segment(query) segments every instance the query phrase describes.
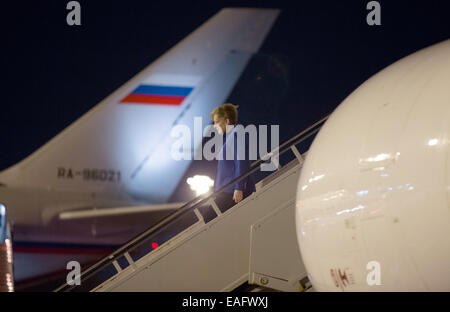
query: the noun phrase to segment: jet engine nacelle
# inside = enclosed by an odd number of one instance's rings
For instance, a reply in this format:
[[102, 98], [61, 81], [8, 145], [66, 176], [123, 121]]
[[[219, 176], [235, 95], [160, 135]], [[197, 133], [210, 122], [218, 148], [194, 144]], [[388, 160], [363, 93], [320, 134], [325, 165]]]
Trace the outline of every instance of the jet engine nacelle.
[[296, 210], [296, 223], [299, 245], [304, 262], [313, 286], [320, 291], [450, 291], [450, 39], [406, 57], [376, 74], [358, 88], [338, 106], [317, 135], [308, 153], [298, 184]]

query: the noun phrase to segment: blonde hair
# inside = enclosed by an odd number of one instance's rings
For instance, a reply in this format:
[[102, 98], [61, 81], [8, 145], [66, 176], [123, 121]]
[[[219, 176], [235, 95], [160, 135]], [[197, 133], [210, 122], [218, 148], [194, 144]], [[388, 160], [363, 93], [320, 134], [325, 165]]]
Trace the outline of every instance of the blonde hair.
[[218, 114], [218, 117], [222, 118], [229, 119], [230, 123], [230, 124], [234, 125], [237, 124], [238, 117], [238, 113], [237, 108], [239, 107], [238, 105], [234, 105], [230, 103], [226, 103], [214, 109], [211, 113], [211, 119], [214, 120], [214, 115]]

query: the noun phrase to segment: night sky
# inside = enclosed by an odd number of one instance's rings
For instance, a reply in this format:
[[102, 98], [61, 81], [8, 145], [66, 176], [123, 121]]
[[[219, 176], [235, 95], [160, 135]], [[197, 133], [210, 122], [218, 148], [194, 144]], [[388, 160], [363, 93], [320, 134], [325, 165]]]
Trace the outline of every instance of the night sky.
[[70, 26], [66, 25], [66, 0], [41, 0], [2, 3], [0, 20], [1, 38], [1, 75], [0, 154], [0, 171], [20, 161], [53, 137], [191, 32], [223, 7], [237, 6], [282, 8], [282, 12], [260, 51], [252, 59], [228, 100], [240, 106], [240, 123], [280, 124], [280, 142], [287, 139], [329, 113], [358, 86], [375, 73], [412, 52], [450, 38], [450, 1], [381, 1], [381, 26], [368, 26], [366, 22], [366, 1], [295, 1], [296, 5], [271, 2], [171, 1], [80, 1], [82, 26]]

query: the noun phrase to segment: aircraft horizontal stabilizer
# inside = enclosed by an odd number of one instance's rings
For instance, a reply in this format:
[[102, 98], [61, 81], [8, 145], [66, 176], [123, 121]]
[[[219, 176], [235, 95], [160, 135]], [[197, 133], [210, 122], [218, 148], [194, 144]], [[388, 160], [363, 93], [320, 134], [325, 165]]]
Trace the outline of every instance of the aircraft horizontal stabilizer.
[[133, 214], [145, 213], [149, 212], [169, 210], [174, 210], [181, 207], [186, 203], [180, 202], [172, 203], [140, 206], [122, 207], [107, 208], [87, 209], [72, 211], [66, 211], [59, 214], [59, 220], [67, 220], [104, 217], [124, 215]]

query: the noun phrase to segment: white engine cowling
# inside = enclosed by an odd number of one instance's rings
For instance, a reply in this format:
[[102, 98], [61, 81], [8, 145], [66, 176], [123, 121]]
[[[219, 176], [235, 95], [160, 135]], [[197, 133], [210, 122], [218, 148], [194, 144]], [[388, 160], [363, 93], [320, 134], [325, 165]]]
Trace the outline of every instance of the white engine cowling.
[[358, 88], [338, 106], [317, 135], [308, 153], [297, 187], [296, 219], [297, 235], [302, 256], [314, 289], [321, 291], [450, 291], [450, 39], [406, 57], [376, 74]]

